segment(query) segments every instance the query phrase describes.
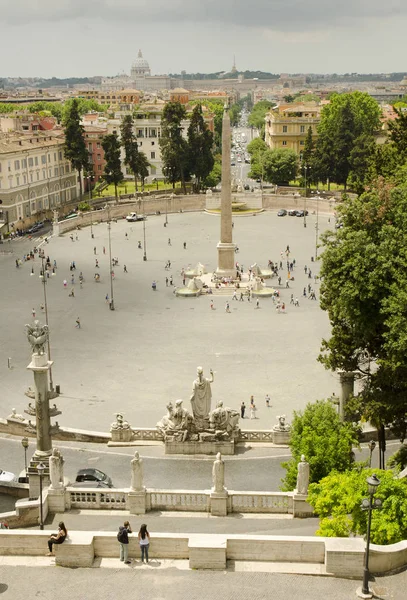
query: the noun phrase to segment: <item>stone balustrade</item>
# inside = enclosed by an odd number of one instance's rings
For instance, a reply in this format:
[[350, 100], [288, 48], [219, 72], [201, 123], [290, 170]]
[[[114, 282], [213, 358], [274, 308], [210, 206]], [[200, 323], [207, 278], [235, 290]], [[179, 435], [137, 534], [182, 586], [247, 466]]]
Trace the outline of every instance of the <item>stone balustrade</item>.
[[[362, 577], [365, 546], [365, 542], [359, 538], [323, 538], [307, 536], [278, 536], [231, 534], [195, 534], [151, 532], [151, 540], [149, 554], [151, 558], [188, 560], [190, 569], [225, 569], [228, 561], [244, 561], [262, 563], [304, 563], [318, 565], [321, 573], [341, 577]], [[56, 565], [68, 567], [93, 567], [95, 558], [119, 558], [119, 547], [115, 532], [71, 531], [63, 544], [54, 546]], [[47, 550], [47, 540], [50, 532], [26, 530], [0, 530], [0, 556], [37, 556], [45, 554]], [[370, 569], [373, 574], [379, 575], [407, 567], [407, 540], [388, 546], [380, 546], [372, 544], [370, 550]], [[137, 534], [129, 535], [129, 556], [136, 559], [140, 556]]]

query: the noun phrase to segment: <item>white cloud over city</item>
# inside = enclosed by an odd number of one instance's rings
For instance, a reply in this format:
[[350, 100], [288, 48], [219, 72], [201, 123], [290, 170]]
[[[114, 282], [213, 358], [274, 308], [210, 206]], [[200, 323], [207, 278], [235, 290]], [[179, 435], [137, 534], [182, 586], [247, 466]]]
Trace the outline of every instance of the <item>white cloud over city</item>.
[[406, 68], [404, 32], [407, 26], [407, 2], [400, 0], [344, 0], [340, 2], [330, 0], [158, 0], [0, 0], [1, 14], [0, 37], [3, 54], [2, 75], [13, 76], [58, 76], [103, 74], [107, 75], [129, 70], [131, 62], [140, 46], [150, 62], [153, 73], [177, 72], [181, 70], [206, 72], [230, 68], [234, 54], [238, 68], [267, 70], [273, 72], [296, 72], [401, 71]]

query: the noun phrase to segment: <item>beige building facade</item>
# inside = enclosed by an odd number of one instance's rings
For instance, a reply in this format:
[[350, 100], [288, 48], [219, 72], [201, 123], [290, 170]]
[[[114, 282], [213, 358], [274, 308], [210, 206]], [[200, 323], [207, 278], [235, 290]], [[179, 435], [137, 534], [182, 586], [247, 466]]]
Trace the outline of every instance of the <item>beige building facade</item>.
[[19, 229], [25, 229], [35, 222], [50, 216], [50, 211], [74, 200], [78, 197], [77, 186], [77, 173], [72, 171], [70, 163], [64, 158], [64, 145], [65, 139], [62, 131], [52, 131], [48, 132], [36, 132], [32, 134], [9, 133], [0, 136], [0, 197], [2, 201], [1, 209], [3, 214], [0, 224], [0, 234]]
[[282, 148], [294, 150], [299, 156], [302, 153], [309, 128], [311, 127], [314, 139], [317, 139], [317, 127], [320, 121], [321, 110], [321, 106], [313, 102], [308, 103], [294, 104], [289, 104], [281, 105], [267, 114], [265, 120], [265, 141], [271, 149]]

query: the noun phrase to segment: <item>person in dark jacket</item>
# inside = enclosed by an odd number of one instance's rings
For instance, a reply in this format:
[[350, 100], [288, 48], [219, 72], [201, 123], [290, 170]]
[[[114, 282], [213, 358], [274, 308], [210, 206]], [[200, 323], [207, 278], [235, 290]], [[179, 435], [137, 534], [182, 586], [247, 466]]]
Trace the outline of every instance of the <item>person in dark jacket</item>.
[[118, 539], [120, 546], [120, 561], [124, 561], [125, 564], [129, 564], [132, 562], [128, 559], [129, 543], [128, 534], [133, 532], [132, 531], [129, 521], [125, 521], [123, 526], [119, 526]]

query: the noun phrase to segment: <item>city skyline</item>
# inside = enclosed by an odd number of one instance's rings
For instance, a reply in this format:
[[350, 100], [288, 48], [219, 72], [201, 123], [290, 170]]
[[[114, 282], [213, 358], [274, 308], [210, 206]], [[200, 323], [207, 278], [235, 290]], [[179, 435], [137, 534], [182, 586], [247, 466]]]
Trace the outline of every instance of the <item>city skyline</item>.
[[[221, 3], [209, 0], [203, 3], [196, 0], [176, 0], [170, 4], [165, 0], [149, 4], [141, 0], [91, 0], [85, 4], [76, 0], [61, 0], [57, 3], [46, 0], [39, 0], [35, 3], [24, 0], [3, 0], [2, 36], [3, 52], [7, 57], [2, 70], [2, 77], [61, 77], [102, 75], [107, 76], [130, 71], [131, 64], [137, 55], [138, 48], [142, 48], [153, 73], [210, 72], [231, 69], [235, 54], [237, 70], [262, 70], [274, 73], [287, 72], [291, 73], [402, 72], [407, 68], [404, 56], [404, 34], [407, 24], [407, 5], [399, 0], [390, 0], [385, 4], [376, 0], [371, 0], [367, 6], [365, 0], [344, 0], [340, 5], [332, 0], [310, 0], [306, 5], [298, 0], [279, 1], [255, 0], [249, 4], [243, 0], [225, 0]], [[18, 53], [6, 50], [15, 47], [18, 42]]]

